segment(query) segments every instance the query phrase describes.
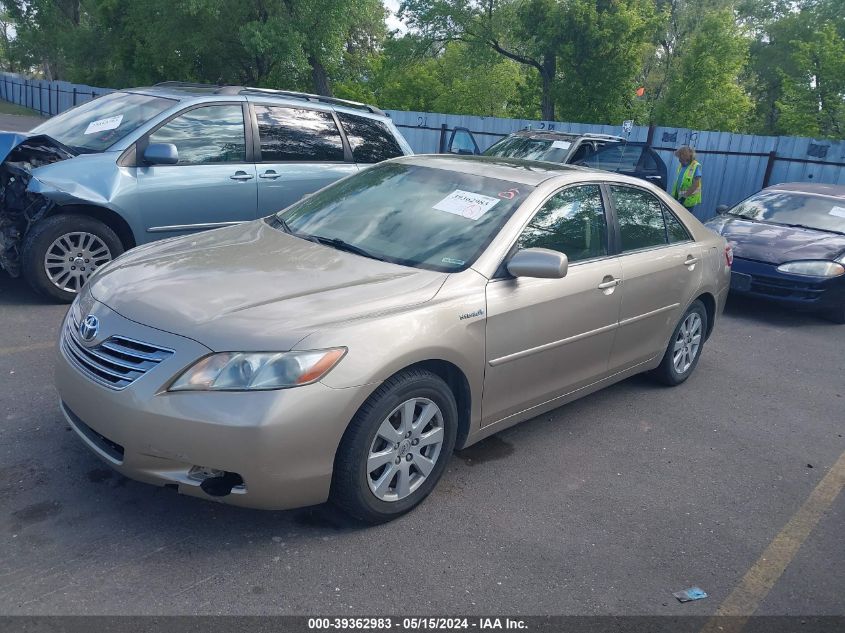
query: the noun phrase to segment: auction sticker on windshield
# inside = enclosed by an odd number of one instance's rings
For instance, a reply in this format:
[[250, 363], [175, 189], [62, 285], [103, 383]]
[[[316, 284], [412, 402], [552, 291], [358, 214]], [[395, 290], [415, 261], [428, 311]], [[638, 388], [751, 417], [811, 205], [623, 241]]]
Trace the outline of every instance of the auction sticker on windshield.
[[433, 206], [434, 209], [449, 213], [473, 220], [478, 220], [488, 211], [498, 203], [499, 199], [483, 195], [460, 190], [456, 190]]
[[122, 114], [90, 122], [84, 133], [86, 135], [93, 134], [104, 131], [116, 129], [121, 123], [123, 118]]

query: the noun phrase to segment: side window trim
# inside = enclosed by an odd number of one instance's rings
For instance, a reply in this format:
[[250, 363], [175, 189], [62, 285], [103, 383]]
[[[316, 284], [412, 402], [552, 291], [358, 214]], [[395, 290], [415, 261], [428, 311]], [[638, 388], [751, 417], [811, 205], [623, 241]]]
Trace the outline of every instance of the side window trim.
[[[351, 152], [343, 129], [336, 115], [334, 110], [325, 110], [304, 106], [268, 102], [264, 101], [249, 101], [250, 116], [253, 123], [254, 145], [254, 163], [259, 164], [309, 164], [313, 163], [328, 164], [345, 164], [351, 162]], [[293, 110], [307, 110], [331, 115], [333, 121], [339, 133], [342, 143], [344, 159], [336, 161], [292, 160], [273, 160], [263, 161], [261, 153], [261, 142], [257, 116], [256, 107], [285, 108]]]
[[222, 163], [216, 162], [167, 165], [160, 165], [156, 167], [177, 167], [211, 165], [219, 165], [224, 164], [229, 165], [250, 164], [254, 162], [252, 132], [251, 128], [247, 124], [249, 113], [246, 101], [239, 100], [235, 101], [224, 101], [204, 102], [191, 105], [171, 115], [146, 132], [135, 142], [135, 159], [132, 167], [145, 167], [141, 157], [148, 146], [150, 137], [160, 129], [176, 118], [189, 112], [204, 107], [235, 105], [241, 106], [243, 118], [245, 146], [245, 160]]
[[576, 266], [580, 264], [597, 262], [619, 256], [612, 250], [613, 242], [611, 235], [613, 231], [612, 219], [608, 202], [604, 189], [604, 183], [600, 181], [585, 181], [565, 185], [554, 191], [540, 202], [534, 211], [521, 227], [516, 237], [509, 247], [490, 281], [511, 278], [506, 269], [506, 263], [517, 251], [520, 237], [535, 216], [551, 198], [571, 188], [594, 185], [599, 187], [606, 225], [606, 255], [573, 262], [569, 266]]

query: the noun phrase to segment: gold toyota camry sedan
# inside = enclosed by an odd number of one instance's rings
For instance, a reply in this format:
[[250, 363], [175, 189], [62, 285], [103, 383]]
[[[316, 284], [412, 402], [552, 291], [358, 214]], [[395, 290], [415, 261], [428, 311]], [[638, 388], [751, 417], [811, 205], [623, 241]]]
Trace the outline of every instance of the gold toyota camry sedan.
[[61, 330], [56, 379], [63, 413], [84, 444], [125, 476], [199, 497], [258, 508], [279, 509], [331, 502], [365, 522], [383, 522], [411, 510], [436, 487], [452, 451], [642, 371], [671, 386], [684, 382], [694, 370], [727, 298], [732, 254], [724, 238], [708, 230], [666, 194], [645, 181], [600, 171], [499, 158], [415, 155], [385, 162], [338, 182], [270, 217], [205, 233], [180, 237], [134, 249], [97, 272], [70, 308]]

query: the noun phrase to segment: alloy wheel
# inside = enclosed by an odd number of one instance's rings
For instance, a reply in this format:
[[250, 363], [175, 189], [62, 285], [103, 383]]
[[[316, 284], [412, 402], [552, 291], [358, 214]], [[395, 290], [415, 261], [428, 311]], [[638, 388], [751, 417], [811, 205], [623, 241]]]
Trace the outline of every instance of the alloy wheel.
[[699, 314], [695, 312], [690, 312], [682, 323], [675, 340], [673, 348], [673, 364], [675, 369], [678, 374], [683, 374], [688, 371], [690, 367], [693, 363], [699, 351], [701, 343], [703, 322]]
[[48, 277], [55, 286], [62, 290], [70, 292], [78, 292], [97, 269], [112, 260], [112, 255], [110, 249], [102, 239], [94, 234], [86, 232], [73, 232], [62, 235], [52, 242], [45, 255], [44, 266]]
[[394, 502], [406, 498], [421, 486], [434, 469], [440, 455], [444, 439], [443, 415], [439, 407], [432, 401], [426, 398], [412, 398], [399, 405], [381, 423], [371, 444], [366, 464], [367, 479], [371, 492], [381, 501]]

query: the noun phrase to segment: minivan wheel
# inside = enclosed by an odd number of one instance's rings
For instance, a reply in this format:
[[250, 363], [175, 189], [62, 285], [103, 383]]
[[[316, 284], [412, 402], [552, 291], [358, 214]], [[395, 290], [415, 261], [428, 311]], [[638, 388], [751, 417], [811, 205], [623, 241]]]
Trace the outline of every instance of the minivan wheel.
[[342, 438], [335, 460], [331, 491], [331, 501], [347, 513], [366, 523], [379, 523], [391, 520], [411, 510], [429, 494], [441, 477], [455, 444], [458, 418], [455, 397], [445, 382], [436, 375], [426, 370], [415, 369], [405, 371], [385, 381], [359, 409]]
[[706, 308], [700, 300], [696, 300], [689, 307], [682, 317], [674, 330], [660, 365], [654, 370], [653, 374], [658, 381], [670, 386], [674, 386], [683, 382], [691, 375], [698, 363], [705, 340], [708, 325]]
[[71, 302], [93, 273], [123, 252], [123, 246], [117, 235], [105, 224], [89, 216], [70, 214], [61, 214], [38, 221], [25, 236], [22, 252], [22, 268], [23, 276], [34, 290], [61, 302]]

